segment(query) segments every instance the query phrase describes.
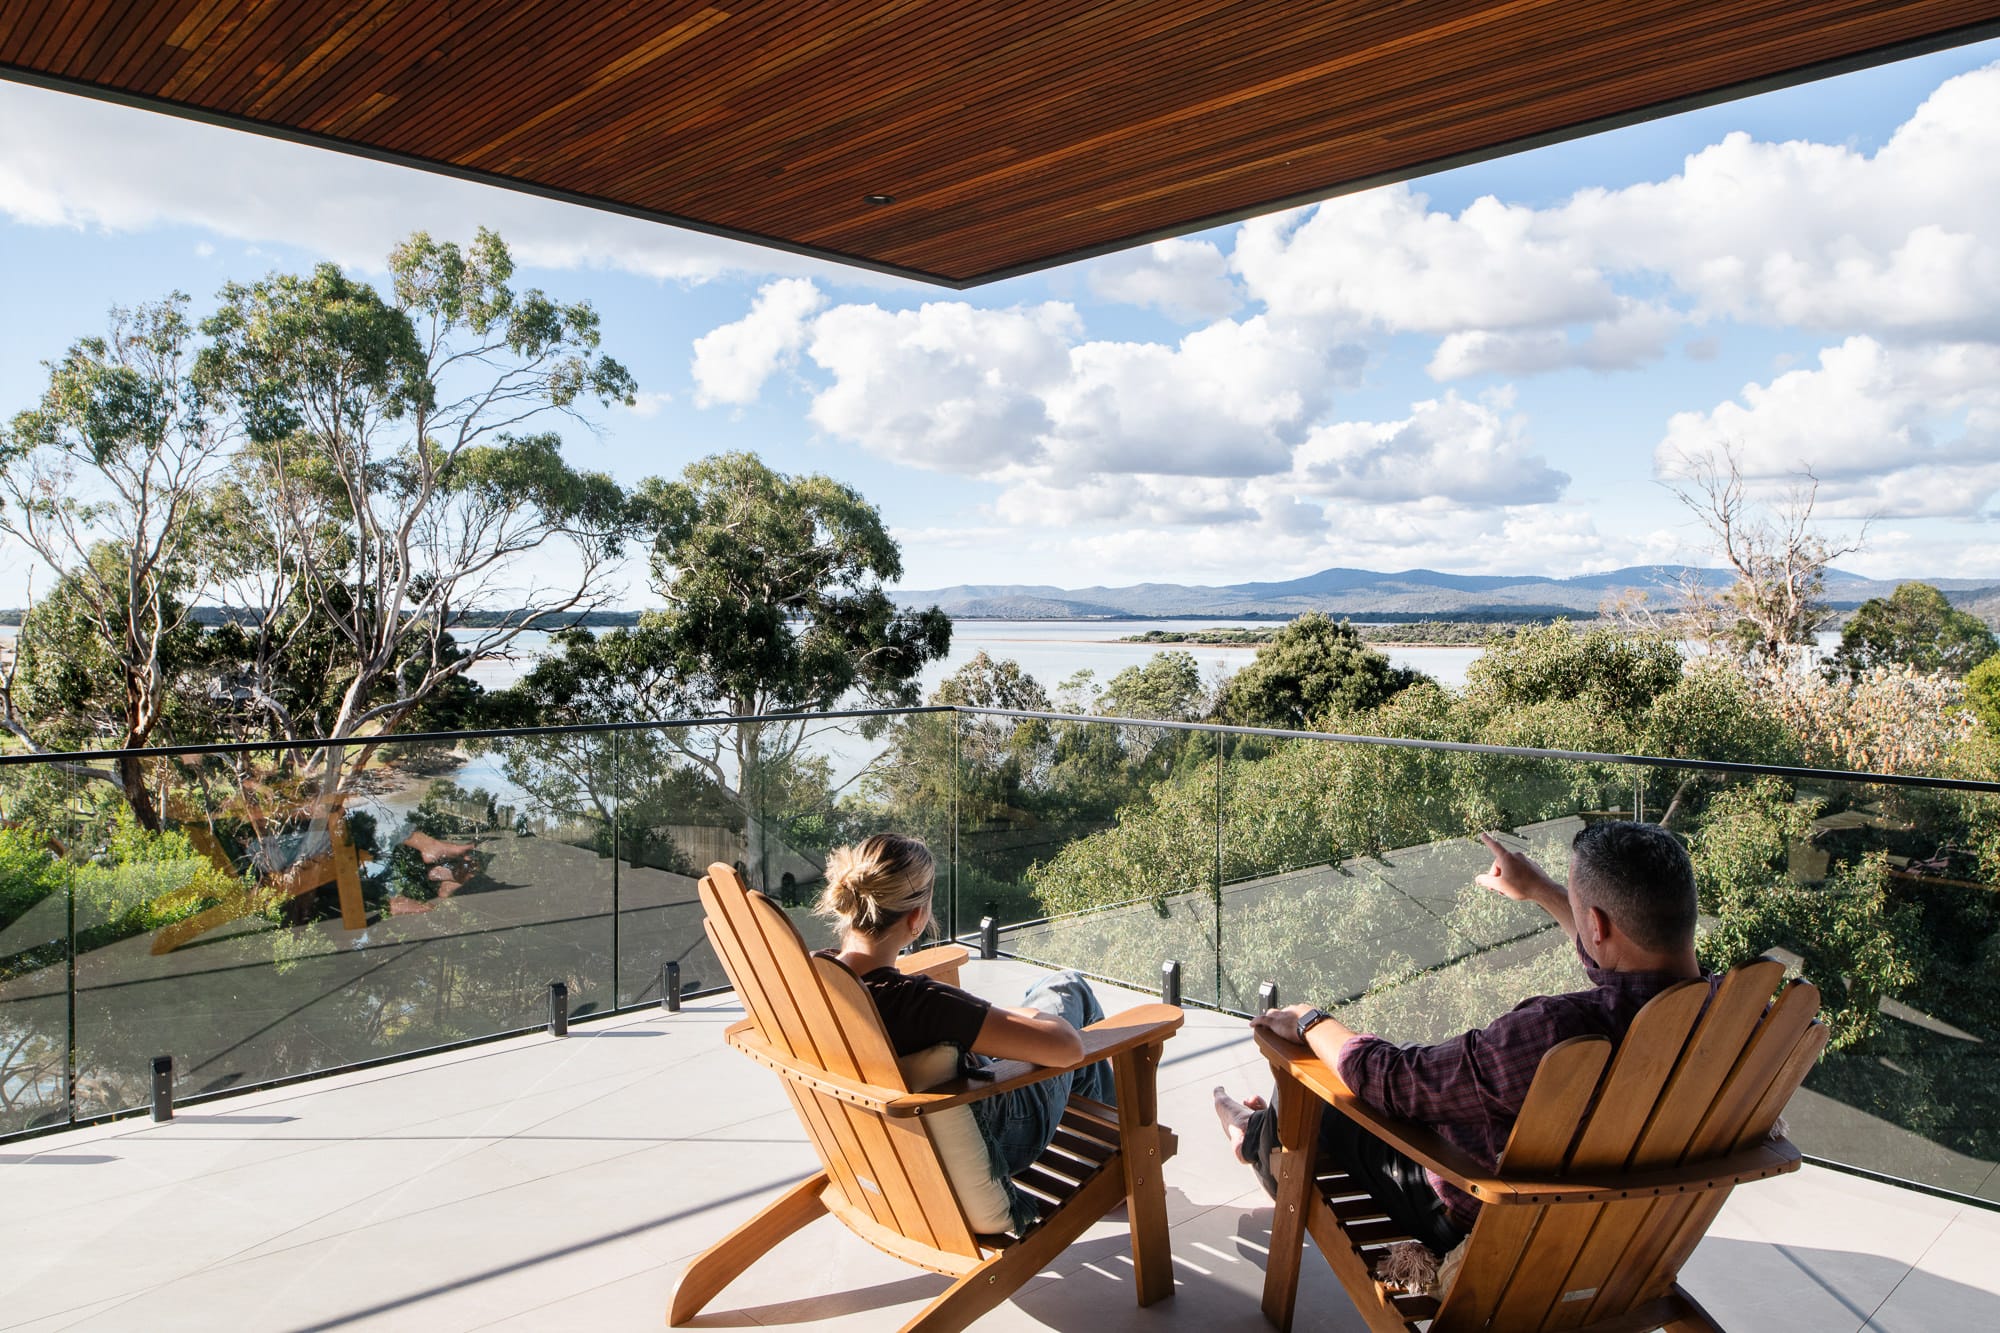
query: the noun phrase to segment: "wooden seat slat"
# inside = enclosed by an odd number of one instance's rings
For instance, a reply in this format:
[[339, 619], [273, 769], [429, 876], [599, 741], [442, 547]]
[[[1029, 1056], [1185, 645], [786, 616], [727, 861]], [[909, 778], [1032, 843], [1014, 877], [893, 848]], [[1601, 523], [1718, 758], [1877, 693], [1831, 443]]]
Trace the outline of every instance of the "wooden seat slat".
[[1110, 1158], [1115, 1151], [1115, 1147], [1077, 1134], [1067, 1128], [1059, 1128], [1052, 1140], [1052, 1146], [1057, 1147], [1068, 1153], [1100, 1163]]
[[1065, 1201], [1078, 1189], [1080, 1182], [1062, 1178], [1044, 1170], [1037, 1164], [1015, 1174], [1013, 1178], [1017, 1185], [1057, 1202]]

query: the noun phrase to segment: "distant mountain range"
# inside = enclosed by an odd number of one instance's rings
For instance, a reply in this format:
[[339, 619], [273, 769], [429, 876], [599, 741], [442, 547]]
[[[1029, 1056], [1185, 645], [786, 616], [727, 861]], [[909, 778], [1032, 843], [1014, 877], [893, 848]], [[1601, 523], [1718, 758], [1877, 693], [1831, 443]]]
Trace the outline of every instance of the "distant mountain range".
[[[1384, 572], [1336, 567], [1289, 581], [1210, 586], [1155, 583], [1074, 589], [1040, 585], [965, 585], [929, 590], [895, 590], [891, 595], [898, 604], [911, 607], [939, 606], [954, 617], [1003, 619], [1182, 618], [1288, 618], [1310, 611], [1359, 618], [1397, 619], [1426, 618], [1533, 619], [1594, 614], [1602, 603], [1627, 589], [1645, 590], [1656, 600], [1667, 599], [1687, 567], [1652, 564], [1560, 579], [1529, 575], [1459, 575], [1424, 569]], [[1965, 579], [1923, 579], [1947, 592], [1953, 602], [1991, 620], [2000, 614], [2000, 582]], [[1889, 595], [1902, 580], [1874, 580], [1843, 571], [1828, 572], [1828, 601], [1838, 609], [1850, 609], [1871, 598]], [[1705, 582], [1719, 587], [1731, 580], [1724, 569], [1702, 569]]]
[[[1423, 569], [1390, 572], [1336, 567], [1289, 581], [1212, 586], [1157, 583], [1072, 589], [1043, 585], [964, 585], [928, 590], [890, 590], [896, 604], [914, 609], [938, 605], [954, 618], [1026, 620], [1126, 619], [1289, 619], [1310, 610], [1364, 620], [1454, 619], [1520, 621], [1592, 616], [1605, 601], [1626, 590], [1647, 590], [1656, 601], [1668, 600], [1686, 566], [1652, 564], [1560, 579], [1531, 575], [1458, 575]], [[2000, 580], [1924, 578], [1960, 606], [2000, 628]], [[1836, 569], [1827, 578], [1828, 602], [1838, 610], [1850, 610], [1871, 598], [1888, 596], [1904, 579], [1874, 580]], [[572, 618], [594, 628], [635, 624], [639, 611], [603, 610]], [[463, 626], [504, 624], [520, 612], [489, 612], [465, 618]], [[197, 620], [216, 625], [241, 614], [206, 605], [197, 609]], [[1702, 569], [1705, 583], [1721, 587], [1729, 578], [1721, 569]], [[0, 610], [0, 627], [20, 624], [20, 610]]]

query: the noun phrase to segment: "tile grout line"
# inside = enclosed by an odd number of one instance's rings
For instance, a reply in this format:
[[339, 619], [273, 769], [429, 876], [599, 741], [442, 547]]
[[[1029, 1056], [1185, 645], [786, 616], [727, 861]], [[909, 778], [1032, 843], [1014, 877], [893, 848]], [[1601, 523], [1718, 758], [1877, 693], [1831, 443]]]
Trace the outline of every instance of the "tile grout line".
[[1964, 1205], [1959, 1205], [1925, 1248], [1912, 1262], [1906, 1271], [1867, 1315], [1857, 1333], [1867, 1333], [1875, 1323], [1877, 1316], [1911, 1275], [1918, 1271], [1923, 1261], [1942, 1240], [1944, 1236], [1966, 1211]]

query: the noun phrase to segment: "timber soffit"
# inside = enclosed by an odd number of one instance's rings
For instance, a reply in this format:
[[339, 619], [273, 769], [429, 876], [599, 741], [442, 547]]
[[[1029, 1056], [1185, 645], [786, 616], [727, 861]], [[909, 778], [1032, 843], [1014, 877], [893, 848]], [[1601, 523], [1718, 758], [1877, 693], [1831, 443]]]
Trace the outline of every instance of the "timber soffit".
[[568, 0], [296, 0], [0, 0], [0, 76], [253, 130], [960, 288], [1373, 185], [2000, 33], [2000, 0], [1372, 0], [1015, 0], [691, 0], [585, 7]]

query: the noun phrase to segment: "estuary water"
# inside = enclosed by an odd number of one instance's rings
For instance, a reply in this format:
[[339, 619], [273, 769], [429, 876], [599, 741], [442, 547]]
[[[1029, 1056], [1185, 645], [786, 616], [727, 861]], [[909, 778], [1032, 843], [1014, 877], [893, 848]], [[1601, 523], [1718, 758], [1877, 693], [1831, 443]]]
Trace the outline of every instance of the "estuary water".
[[[1114, 621], [956, 620], [949, 656], [927, 668], [922, 681], [926, 698], [940, 681], [982, 651], [996, 660], [1012, 659], [1050, 692], [1078, 671], [1091, 670], [1099, 687], [1125, 668], [1143, 665], [1157, 652], [1174, 649], [1192, 653], [1206, 678], [1236, 671], [1254, 655], [1254, 648], [1126, 643], [1119, 639], [1156, 630], [1189, 632], [1217, 628], [1272, 628], [1279, 622], [1242, 620], [1120, 620]], [[1454, 688], [1463, 685], [1467, 669], [1483, 650], [1477, 646], [1455, 647], [1416, 646], [1384, 649], [1395, 665], [1415, 668]], [[547, 643], [548, 635], [530, 631], [517, 638], [513, 660], [484, 662], [472, 676], [490, 689], [517, 680]]]

